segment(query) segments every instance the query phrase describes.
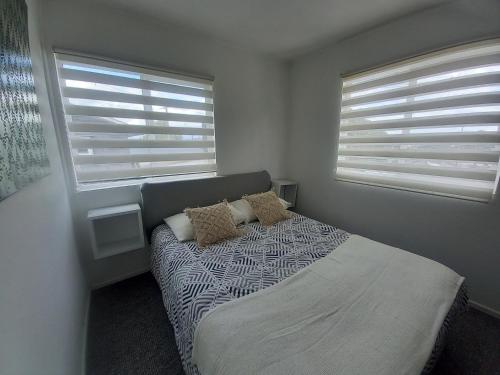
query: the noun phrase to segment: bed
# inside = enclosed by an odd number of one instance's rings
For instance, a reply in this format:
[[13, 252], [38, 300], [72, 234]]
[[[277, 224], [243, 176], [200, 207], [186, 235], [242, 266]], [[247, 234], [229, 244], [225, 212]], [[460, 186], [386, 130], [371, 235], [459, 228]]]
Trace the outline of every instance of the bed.
[[[269, 307], [278, 314], [280, 309], [272, 308], [272, 299], [298, 288], [307, 288], [303, 281], [308, 272], [325, 266], [328, 260], [338, 263], [342, 252], [348, 255], [354, 252], [347, 247], [355, 240], [367, 242], [370, 254], [378, 246], [385, 246], [383, 251], [395, 251], [386, 257], [390, 259], [404, 252], [352, 235], [340, 229], [297, 214], [291, 218], [266, 228], [255, 221], [244, 226], [246, 233], [240, 237], [200, 249], [194, 241], [178, 242], [170, 228], [162, 223], [162, 219], [182, 211], [186, 207], [202, 206], [212, 204], [223, 199], [236, 200], [244, 194], [252, 194], [268, 190], [271, 186], [269, 173], [263, 171], [201, 180], [144, 184], [141, 189], [144, 225], [152, 248], [152, 271], [160, 287], [167, 312], [174, 329], [177, 344], [185, 372], [189, 374], [200, 374], [199, 365], [202, 374], [217, 373], [243, 373], [238, 367], [243, 361], [234, 361], [235, 355], [249, 359], [245, 368], [253, 368], [251, 363], [262, 362], [267, 350], [259, 330], [261, 316], [254, 317], [254, 325], [248, 324], [250, 331], [241, 331], [240, 337], [229, 340], [230, 335], [224, 329], [240, 330], [239, 322], [229, 322], [235, 313], [243, 315], [254, 306], [263, 306], [257, 313]], [[433, 331], [422, 335], [433, 344], [421, 350], [425, 359], [414, 365], [423, 374], [430, 374], [442, 348], [447, 331], [455, 318], [468, 304], [462, 277], [452, 291], [447, 293], [448, 304], [439, 302], [439, 309], [444, 310], [431, 315]], [[293, 311], [298, 311], [311, 302], [298, 296], [294, 301]], [[272, 373], [289, 373], [291, 360], [286, 360], [279, 366], [284, 372], [274, 369]], [[267, 366], [244, 373], [270, 373], [271, 367]], [[430, 262], [437, 267], [444, 267], [419, 256], [424, 271]], [[328, 344], [321, 347], [334, 347], [335, 338], [322, 337]], [[292, 368], [299, 374], [305, 370], [294, 364]], [[301, 364], [307, 350], [300, 349]], [[218, 352], [227, 351], [226, 362], [222, 362], [223, 355]], [[277, 358], [291, 355], [277, 351]], [[197, 358], [197, 366], [193, 364], [193, 348]], [[211, 358], [213, 348], [217, 348], [217, 357]], [[336, 284], [346, 279], [344, 278], [329, 282]], [[315, 304], [318, 309], [329, 308]], [[438, 269], [437, 274], [449, 271]], [[358, 368], [356, 373], [365, 373]], [[357, 353], [350, 353], [355, 359]], [[339, 332], [331, 332], [335, 337]], [[273, 358], [272, 363], [280, 362]], [[308, 298], [315, 293], [313, 289]], [[255, 341], [250, 343], [252, 335]], [[281, 343], [278, 347], [287, 347]], [[416, 373], [413, 369], [407, 373]]]

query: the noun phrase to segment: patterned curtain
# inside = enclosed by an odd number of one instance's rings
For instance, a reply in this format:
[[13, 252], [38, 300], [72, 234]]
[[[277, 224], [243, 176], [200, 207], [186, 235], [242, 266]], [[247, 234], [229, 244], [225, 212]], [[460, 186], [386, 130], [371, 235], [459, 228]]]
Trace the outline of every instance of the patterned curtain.
[[32, 72], [32, 66], [29, 47], [27, 8], [24, 0], [0, 0], [0, 7], [0, 200], [17, 191], [26, 185], [47, 175], [50, 171], [48, 158], [36, 96]]

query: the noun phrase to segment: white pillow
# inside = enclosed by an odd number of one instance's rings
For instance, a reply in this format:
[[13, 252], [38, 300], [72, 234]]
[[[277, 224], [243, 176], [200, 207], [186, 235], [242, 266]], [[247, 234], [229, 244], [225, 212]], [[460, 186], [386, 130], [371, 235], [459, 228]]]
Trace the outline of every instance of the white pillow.
[[229, 203], [229, 208], [230, 208], [233, 219], [234, 222], [236, 226], [240, 224], [245, 222], [246, 218], [245, 214], [242, 212], [237, 208], [230, 204]]
[[280, 203], [282, 204], [285, 209], [286, 209], [290, 208], [292, 204], [289, 202], [281, 198], [279, 198]]
[[252, 207], [251, 206], [246, 200], [242, 199], [230, 202], [230, 207], [234, 207], [237, 210], [242, 214], [244, 218], [244, 222], [247, 223], [257, 220], [257, 218], [253, 211]]
[[[235, 209], [242, 214], [244, 219], [242, 222], [249, 223], [253, 221], [257, 220], [257, 218], [253, 211], [251, 205], [245, 199], [241, 199], [236, 201], [230, 202], [229, 205], [232, 210]], [[291, 204], [283, 199], [279, 198], [280, 203], [282, 204], [285, 209], [290, 208]], [[234, 217], [234, 212], [233, 215]]]
[[188, 217], [185, 213], [180, 213], [175, 215], [174, 215], [164, 219], [165, 222], [171, 229], [179, 242], [189, 241], [194, 239], [194, 229]]
[[[195, 238], [194, 228], [188, 216], [184, 213], [180, 213], [164, 219], [165, 222], [171, 229], [179, 242], [182, 242], [192, 240]], [[245, 215], [233, 206], [229, 205], [235, 226], [245, 222]]]

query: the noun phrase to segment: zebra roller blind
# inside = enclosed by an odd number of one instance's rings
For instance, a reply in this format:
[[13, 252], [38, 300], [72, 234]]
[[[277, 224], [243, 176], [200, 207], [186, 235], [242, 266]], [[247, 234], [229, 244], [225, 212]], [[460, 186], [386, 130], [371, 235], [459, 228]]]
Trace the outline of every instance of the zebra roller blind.
[[447, 49], [343, 78], [342, 100], [338, 154], [336, 175], [338, 179], [362, 183], [483, 201], [491, 200], [498, 186], [500, 146], [500, 38]]
[[71, 154], [77, 185], [107, 181], [134, 179], [147, 177], [198, 174], [216, 171], [213, 89], [213, 81], [152, 70], [90, 58], [58, 53], [55, 56]]

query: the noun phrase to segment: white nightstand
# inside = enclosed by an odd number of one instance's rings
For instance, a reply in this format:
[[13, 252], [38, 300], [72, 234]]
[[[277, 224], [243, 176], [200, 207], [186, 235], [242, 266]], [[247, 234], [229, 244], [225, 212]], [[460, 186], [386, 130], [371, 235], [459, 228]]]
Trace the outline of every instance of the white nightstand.
[[88, 217], [89, 229], [94, 258], [98, 259], [137, 249], [144, 248], [144, 235], [142, 223], [141, 207], [137, 204], [126, 205], [93, 209], [88, 212]]
[[296, 202], [297, 188], [297, 182], [289, 180], [281, 179], [272, 180], [272, 187], [276, 194], [281, 198], [291, 203], [291, 208], [295, 207]]

